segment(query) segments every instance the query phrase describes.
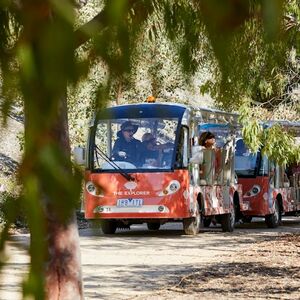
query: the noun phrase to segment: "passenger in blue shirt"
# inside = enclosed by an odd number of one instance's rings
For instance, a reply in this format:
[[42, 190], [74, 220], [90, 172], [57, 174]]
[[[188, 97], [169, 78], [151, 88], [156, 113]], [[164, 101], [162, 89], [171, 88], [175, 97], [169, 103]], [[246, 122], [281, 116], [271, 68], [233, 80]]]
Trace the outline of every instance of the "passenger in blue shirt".
[[155, 137], [150, 133], [145, 133], [142, 138], [142, 149], [143, 149], [140, 157], [141, 163], [141, 165], [145, 164], [150, 166], [153, 167], [157, 167], [161, 165], [164, 150], [172, 150], [175, 146], [171, 143], [162, 144], [158, 144]]
[[138, 129], [138, 125], [136, 125], [129, 121], [125, 121], [121, 126], [121, 130], [117, 134], [118, 138], [115, 142], [112, 152], [112, 159], [118, 161], [126, 161], [132, 163], [136, 165], [140, 163], [140, 155], [142, 146], [141, 142], [133, 137]]

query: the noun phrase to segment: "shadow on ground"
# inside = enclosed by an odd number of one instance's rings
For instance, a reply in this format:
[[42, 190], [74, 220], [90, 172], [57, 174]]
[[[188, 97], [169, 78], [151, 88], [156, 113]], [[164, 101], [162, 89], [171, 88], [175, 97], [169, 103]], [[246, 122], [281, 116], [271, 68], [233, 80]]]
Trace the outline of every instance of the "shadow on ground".
[[300, 271], [298, 266], [274, 266], [261, 262], [231, 262], [212, 265], [208, 267], [201, 268], [192, 274], [182, 278], [181, 280], [172, 290], [183, 293], [200, 293], [206, 295], [208, 294], [222, 296], [226, 296], [230, 298], [247, 298], [264, 299], [268, 298], [277, 299], [298, 299], [300, 289], [299, 285]]
[[19, 166], [18, 162], [14, 160], [8, 156], [2, 153], [0, 153], [0, 175], [9, 176], [15, 174]]
[[[161, 265], [157, 266], [141, 265], [130, 265], [125, 268], [118, 265], [106, 265], [105, 268], [117, 270], [119, 271], [113, 275], [109, 277], [102, 275], [100, 270], [104, 266], [94, 264], [92, 274], [84, 277], [84, 287], [86, 292], [85, 295], [88, 299], [102, 299], [106, 300], [115, 299], [126, 299], [131, 297], [136, 294], [143, 294], [158, 291], [165, 287], [176, 284], [179, 278], [193, 271], [193, 265], [179, 265]], [[110, 286], [110, 292], [107, 291], [107, 286]]]

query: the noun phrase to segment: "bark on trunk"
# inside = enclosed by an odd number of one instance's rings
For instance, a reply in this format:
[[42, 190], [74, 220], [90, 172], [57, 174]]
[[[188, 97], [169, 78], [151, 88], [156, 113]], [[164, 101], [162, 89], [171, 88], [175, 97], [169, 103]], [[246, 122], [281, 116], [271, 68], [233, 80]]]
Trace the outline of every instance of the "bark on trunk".
[[[72, 213], [69, 221], [65, 222], [61, 218], [60, 213], [54, 210], [50, 202], [46, 207], [45, 213], [46, 217], [47, 231], [48, 260], [46, 267], [45, 285], [46, 297], [50, 300], [72, 300], [83, 299], [83, 292], [81, 271], [80, 244], [75, 212]], [[70, 158], [70, 151], [67, 110], [67, 100], [66, 95], [61, 99], [58, 115], [57, 123], [54, 125], [52, 134], [62, 152], [65, 152], [66, 158]], [[66, 170], [66, 173], [72, 176], [72, 170]], [[61, 199], [61, 201], [68, 201], [68, 199]]]
[[46, 297], [50, 300], [72, 300], [83, 299], [83, 294], [81, 272], [80, 250], [79, 245], [79, 237], [76, 222], [75, 213], [69, 224], [65, 225], [61, 224], [48, 212], [48, 235], [47, 240], [48, 244], [49, 258], [47, 265], [46, 276]]
[[[24, 294], [34, 296], [35, 299], [43, 299], [45, 294], [47, 299], [66, 300], [83, 299], [79, 238], [76, 221], [74, 203], [77, 195], [71, 191], [76, 190], [70, 159], [70, 150], [68, 128], [66, 86], [69, 79], [67, 73], [61, 74], [62, 70], [59, 65], [50, 66], [47, 60], [63, 62], [67, 54], [73, 56], [73, 50], [67, 43], [62, 45], [60, 51], [49, 51], [46, 38], [53, 38], [54, 29], [61, 28], [65, 33], [69, 33], [69, 28], [61, 19], [55, 20], [50, 1], [44, 1], [29, 0], [23, 2], [23, 30], [20, 42], [23, 53], [20, 71], [22, 92], [24, 97], [25, 119], [25, 153], [20, 172], [20, 177], [24, 184], [26, 192], [24, 197], [28, 206], [28, 216], [31, 234], [30, 252], [31, 256], [31, 268], [28, 282], [25, 283]], [[60, 172], [58, 176], [66, 176], [69, 181], [57, 180], [56, 169]], [[72, 66], [70, 61], [66, 63], [65, 68]], [[64, 183], [73, 182], [66, 188]], [[54, 21], [57, 27], [52, 26]], [[58, 47], [54, 43], [53, 47]]]

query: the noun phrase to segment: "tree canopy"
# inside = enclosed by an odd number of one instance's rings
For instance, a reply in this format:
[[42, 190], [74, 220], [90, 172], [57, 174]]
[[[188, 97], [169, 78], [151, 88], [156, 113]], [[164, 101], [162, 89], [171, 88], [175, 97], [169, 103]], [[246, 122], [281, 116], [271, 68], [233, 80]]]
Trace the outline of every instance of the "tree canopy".
[[[24, 286], [24, 295], [32, 295], [41, 300], [56, 283], [60, 274], [67, 274], [59, 283], [61, 290], [70, 283], [78, 297], [83, 294], [80, 283], [80, 269], [75, 260], [76, 254], [71, 254], [71, 261], [62, 271], [60, 259], [66, 251], [71, 251], [66, 244], [61, 247], [55, 238], [63, 232], [74, 233], [75, 223], [73, 213], [80, 194], [80, 174], [71, 166], [68, 129], [67, 106], [67, 95], [89, 76], [94, 80], [93, 103], [88, 103], [89, 107], [100, 109], [120, 93], [131, 90], [128, 99], [137, 94], [136, 83], [147, 74], [150, 85], [149, 91], [157, 96], [164, 95], [163, 90], [172, 90], [179, 85], [187, 89], [195, 73], [206, 68], [209, 78], [198, 87], [203, 92], [209, 92], [215, 99], [216, 105], [224, 109], [235, 110], [242, 106], [242, 123], [256, 129], [258, 123], [249, 118], [251, 108], [253, 118], [258, 107], [265, 109], [272, 118], [279, 112], [292, 110], [296, 113], [290, 115], [292, 120], [299, 120], [299, 0], [227, 0], [181, 1], [169, 0], [107, 0], [93, 2], [99, 11], [83, 24], [78, 24], [75, 14], [78, 7], [87, 1], [55, 0], [36, 0], [16, 1], [0, 0], [0, 37], [1, 107], [4, 117], [18, 97], [23, 100], [25, 117], [25, 151], [19, 173], [19, 177], [24, 189], [21, 203], [26, 210], [32, 238], [30, 252], [32, 260], [29, 277]], [[291, 139], [282, 139], [276, 148], [269, 146], [264, 151], [275, 159], [290, 144]], [[258, 129], [250, 134], [255, 147], [264, 136], [264, 141], [268, 140]], [[299, 159], [299, 148], [293, 147], [289, 159]], [[280, 138], [281, 130], [273, 129], [271, 142]], [[82, 101], [73, 96], [70, 111]], [[8, 225], [2, 233], [2, 250], [8, 230]], [[100, 74], [91, 75], [96, 66], [102, 65]], [[143, 63], [149, 66], [143, 74], [138, 71]], [[74, 238], [71, 245], [78, 252], [78, 244]], [[77, 270], [76, 276], [70, 276], [71, 262], [73, 269]], [[60, 254], [53, 257], [48, 247]], [[44, 240], [45, 232], [52, 233]], [[167, 57], [171, 67], [164, 63]], [[44, 269], [46, 260], [48, 268]]]

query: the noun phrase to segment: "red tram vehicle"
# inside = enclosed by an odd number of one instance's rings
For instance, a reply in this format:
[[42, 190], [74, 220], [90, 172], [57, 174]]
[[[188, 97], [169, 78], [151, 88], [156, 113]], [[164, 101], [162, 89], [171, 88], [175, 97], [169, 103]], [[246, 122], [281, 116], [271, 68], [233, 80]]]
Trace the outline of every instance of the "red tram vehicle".
[[[238, 179], [238, 183], [242, 185], [243, 189], [243, 199], [244, 207], [248, 209], [243, 211], [243, 220], [250, 223], [253, 217], [264, 217], [267, 226], [271, 228], [277, 227], [280, 223], [283, 215], [297, 215], [300, 211], [300, 165], [295, 163], [290, 165], [276, 164], [270, 160], [259, 151], [256, 153], [251, 153], [244, 143], [243, 139], [241, 138], [236, 141], [235, 162], [235, 169]], [[299, 137], [300, 135], [300, 123], [294, 122], [286, 122], [270, 122], [265, 124], [265, 126], [273, 126], [273, 124], [278, 123], [288, 129], [293, 129]]]
[[[242, 213], [246, 208], [243, 203], [241, 185], [236, 182], [234, 164], [235, 135], [228, 125], [237, 118], [231, 114], [227, 114], [216, 110], [202, 109], [196, 109], [184, 105], [161, 103], [145, 103], [141, 104], [121, 105], [102, 110], [90, 125], [87, 148], [76, 148], [74, 154], [77, 162], [85, 162], [84, 214], [87, 220], [98, 220], [104, 234], [114, 234], [117, 228], [128, 227], [133, 224], [146, 223], [149, 230], [158, 230], [163, 223], [170, 222], [182, 222], [184, 233], [193, 235], [198, 233], [202, 223], [207, 224], [212, 221], [220, 222], [223, 231], [233, 231], [237, 207]], [[203, 148], [199, 144], [199, 137], [202, 131], [212, 128], [219, 128], [215, 135], [219, 150]]]

